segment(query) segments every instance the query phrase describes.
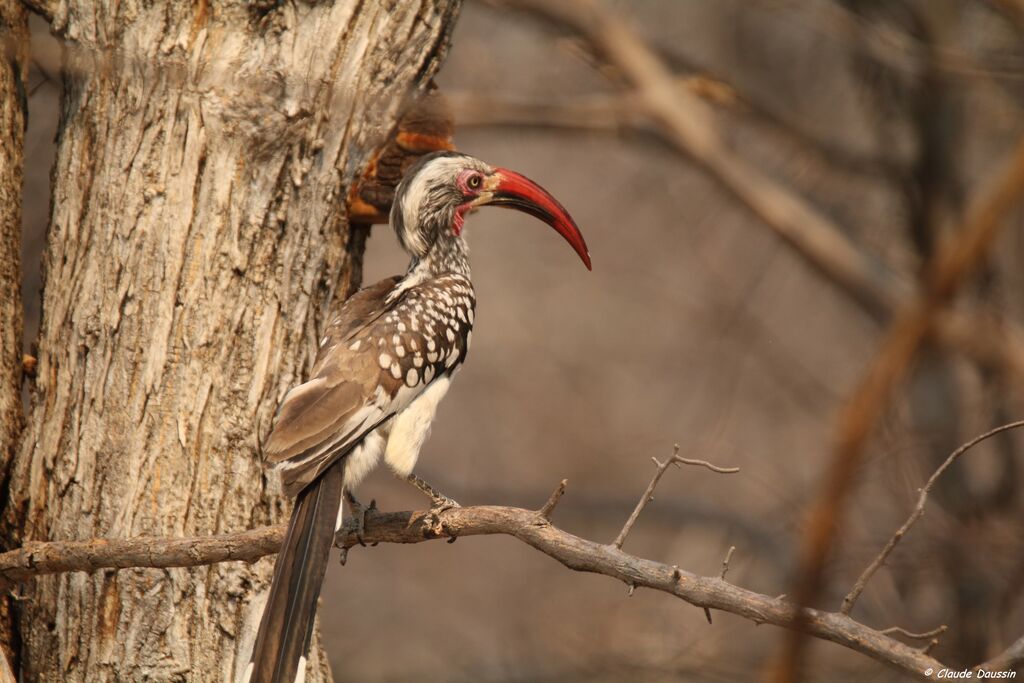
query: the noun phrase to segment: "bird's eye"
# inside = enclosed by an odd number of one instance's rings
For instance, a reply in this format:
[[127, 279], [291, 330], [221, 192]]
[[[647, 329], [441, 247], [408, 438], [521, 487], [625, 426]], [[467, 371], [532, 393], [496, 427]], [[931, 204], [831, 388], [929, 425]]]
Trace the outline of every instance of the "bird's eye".
[[480, 188], [482, 184], [482, 177], [477, 174], [473, 174], [468, 178], [467, 182], [467, 186], [471, 189], [475, 190]]

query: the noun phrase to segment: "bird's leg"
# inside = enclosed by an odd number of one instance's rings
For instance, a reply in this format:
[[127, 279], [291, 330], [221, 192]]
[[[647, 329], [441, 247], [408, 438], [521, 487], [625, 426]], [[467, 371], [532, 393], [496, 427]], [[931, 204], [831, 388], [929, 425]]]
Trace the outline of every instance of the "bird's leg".
[[404, 479], [414, 486], [430, 498], [432, 502], [431, 512], [436, 514], [449, 509], [461, 507], [458, 502], [439, 492], [428, 483], [414, 474], [410, 474]]
[[346, 489], [343, 494], [352, 511], [353, 516], [357, 519], [356, 537], [360, 545], [365, 547], [364, 537], [365, 527], [365, 520], [367, 512], [376, 509], [376, 505], [375, 500], [371, 500], [369, 506], [365, 506], [357, 500], [351, 492]]

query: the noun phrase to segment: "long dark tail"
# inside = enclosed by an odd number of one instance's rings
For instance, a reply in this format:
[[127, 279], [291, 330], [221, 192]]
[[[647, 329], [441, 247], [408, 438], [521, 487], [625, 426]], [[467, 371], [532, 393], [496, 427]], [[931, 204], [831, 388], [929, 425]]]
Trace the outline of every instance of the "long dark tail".
[[318, 600], [332, 545], [341, 498], [344, 475], [344, 458], [340, 458], [316, 480], [299, 493], [284, 542], [276, 563], [270, 591], [254, 646], [251, 662], [252, 670], [250, 683], [291, 683], [295, 681], [299, 665], [308, 652]]

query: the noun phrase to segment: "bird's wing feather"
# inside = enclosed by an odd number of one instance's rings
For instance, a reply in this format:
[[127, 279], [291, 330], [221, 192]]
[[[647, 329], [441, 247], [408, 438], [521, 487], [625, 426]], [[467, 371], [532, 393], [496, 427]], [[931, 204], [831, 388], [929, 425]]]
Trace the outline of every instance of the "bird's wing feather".
[[331, 385], [329, 378], [320, 376], [293, 388], [286, 396], [281, 406], [275, 427], [264, 446], [264, 452], [268, 462], [275, 464], [289, 459], [324, 441], [343, 427], [347, 419], [365, 403], [363, 387], [358, 382], [346, 381]]
[[337, 315], [330, 323], [318, 352], [311, 378], [306, 382], [291, 389], [280, 405], [275, 426], [264, 445], [264, 453], [268, 462], [275, 464], [290, 459], [342, 429], [346, 421], [367, 402], [367, 385], [377, 379], [373, 365], [368, 363], [365, 355], [339, 347], [345, 338], [357, 334], [385, 310], [385, 298], [399, 280], [396, 275], [359, 291], [343, 303]]
[[[292, 389], [282, 402], [275, 425], [263, 447], [266, 460], [280, 469], [286, 490], [294, 494], [321, 474], [332, 462], [360, 442], [364, 436], [410, 404], [434, 379], [449, 373], [466, 357], [473, 304], [471, 290], [461, 283], [441, 282], [422, 288], [411, 288], [390, 304], [385, 300], [398, 280], [390, 278], [357, 293], [345, 303], [326, 331], [310, 380]], [[441, 305], [431, 305], [446, 284], [444, 295], [463, 307], [462, 315], [450, 320], [441, 316]]]
[[[386, 297], [401, 280], [401, 276], [392, 276], [360, 290], [345, 300], [327, 330], [327, 336], [342, 339], [364, 328], [376, 320], [387, 308]], [[318, 357], [323, 357], [323, 349]]]

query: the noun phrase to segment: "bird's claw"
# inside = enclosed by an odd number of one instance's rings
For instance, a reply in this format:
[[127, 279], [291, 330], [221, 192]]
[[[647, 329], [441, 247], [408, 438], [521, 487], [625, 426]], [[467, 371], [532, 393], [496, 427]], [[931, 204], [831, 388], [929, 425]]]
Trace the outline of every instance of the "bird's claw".
[[448, 510], [462, 507], [457, 501], [442, 494], [438, 494], [432, 497], [432, 505], [429, 511], [436, 516]]
[[447, 543], [452, 544], [458, 539], [448, 528], [441, 519], [441, 514], [449, 510], [462, 507], [457, 501], [442, 494], [431, 496], [432, 504], [429, 513], [433, 523], [439, 525], [443, 533], [448, 535]]
[[[345, 497], [352, 511], [352, 515], [356, 520], [356, 526], [355, 533], [357, 541], [361, 547], [366, 547], [365, 538], [365, 523], [367, 513], [377, 509], [375, 499], [372, 499], [369, 505], [365, 506], [354, 497], [350, 492], [346, 491]], [[343, 553], [342, 558], [343, 565], [346, 557]]]
[[376, 510], [376, 503], [375, 499], [371, 499], [369, 506], [364, 506], [359, 504], [352, 509], [357, 521], [357, 525], [355, 533], [357, 540], [361, 547], [366, 547], [365, 538], [365, 525], [367, 513]]
[[448, 532], [440, 517], [445, 511], [461, 507], [459, 503], [453, 499], [441, 493], [429, 484], [417, 476], [411, 473], [406, 476], [406, 480], [430, 498], [432, 502], [428, 517], [433, 525], [440, 527], [443, 533], [447, 533], [449, 537], [448, 543], [452, 543], [456, 540], [456, 536]]

